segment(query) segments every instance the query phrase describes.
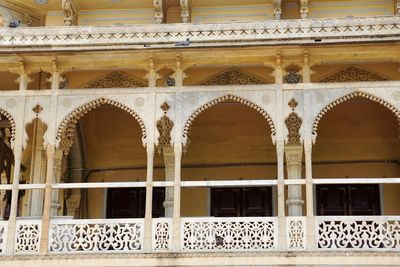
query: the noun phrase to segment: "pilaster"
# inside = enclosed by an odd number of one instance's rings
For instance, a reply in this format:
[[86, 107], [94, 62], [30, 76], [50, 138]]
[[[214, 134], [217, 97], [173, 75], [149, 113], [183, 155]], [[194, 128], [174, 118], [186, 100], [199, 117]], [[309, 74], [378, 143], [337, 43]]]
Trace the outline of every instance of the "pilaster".
[[274, 16], [275, 20], [279, 20], [281, 19], [282, 11], [281, 5], [281, 0], [275, 0], [273, 1], [274, 7]]
[[300, 17], [303, 19], [307, 19], [308, 17], [308, 2], [310, 1], [306, 0], [300, 0]]
[[144, 238], [144, 247], [145, 251], [149, 252], [151, 251], [152, 231], [152, 209], [153, 187], [153, 176], [154, 154], [154, 143], [148, 143], [146, 147], [147, 155], [147, 162], [146, 185], [146, 193], [145, 216], [145, 222], [144, 227], [145, 225]]
[[190, 4], [190, 0], [180, 0], [181, 14], [181, 18], [183, 23], [190, 23], [191, 21]]
[[[303, 147], [300, 145], [287, 145], [285, 149], [286, 162], [287, 166], [288, 179], [301, 179], [302, 163]], [[288, 198], [286, 202], [288, 206], [288, 210], [289, 216], [302, 216], [302, 206], [304, 202], [302, 198], [302, 194], [301, 185], [288, 185]]]

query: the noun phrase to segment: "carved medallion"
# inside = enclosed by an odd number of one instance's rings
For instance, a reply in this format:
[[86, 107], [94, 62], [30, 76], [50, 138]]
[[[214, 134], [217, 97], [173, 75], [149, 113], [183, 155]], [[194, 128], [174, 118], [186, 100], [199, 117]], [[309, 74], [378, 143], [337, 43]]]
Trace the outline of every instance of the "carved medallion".
[[16, 100], [11, 98], [12, 99], [7, 99], [6, 102], [7, 107], [12, 108], [16, 106]]
[[135, 106], [141, 108], [139, 107], [143, 107], [145, 103], [145, 99], [143, 97], [139, 97], [135, 99]]
[[63, 107], [67, 108], [71, 106], [72, 104], [72, 100], [70, 99], [64, 99], [62, 103], [63, 105]]

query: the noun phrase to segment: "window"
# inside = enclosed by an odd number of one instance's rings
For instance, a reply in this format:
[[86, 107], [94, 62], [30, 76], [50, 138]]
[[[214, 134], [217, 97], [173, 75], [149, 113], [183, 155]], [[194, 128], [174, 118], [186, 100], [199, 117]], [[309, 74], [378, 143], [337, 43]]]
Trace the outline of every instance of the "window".
[[381, 215], [379, 191], [379, 185], [357, 185], [351, 184], [349, 185], [319, 185], [316, 187], [317, 197], [317, 214], [322, 216], [337, 215]]
[[247, 187], [245, 188], [212, 188], [211, 193], [211, 216], [220, 217], [251, 217], [272, 216], [272, 187]]
[[[144, 218], [145, 214], [146, 190], [145, 188], [109, 188], [107, 194], [107, 218]], [[153, 188], [152, 214], [153, 218], [164, 217], [164, 209], [163, 204], [165, 197], [165, 188]]]

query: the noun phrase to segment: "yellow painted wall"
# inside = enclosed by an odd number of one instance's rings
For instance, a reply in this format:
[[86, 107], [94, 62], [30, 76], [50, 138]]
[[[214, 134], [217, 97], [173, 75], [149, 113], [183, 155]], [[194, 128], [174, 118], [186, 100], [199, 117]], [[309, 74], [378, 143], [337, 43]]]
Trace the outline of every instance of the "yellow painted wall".
[[336, 18], [352, 16], [354, 17], [373, 16], [394, 15], [394, 2], [391, 0], [313, 0], [309, 2], [309, 18]]

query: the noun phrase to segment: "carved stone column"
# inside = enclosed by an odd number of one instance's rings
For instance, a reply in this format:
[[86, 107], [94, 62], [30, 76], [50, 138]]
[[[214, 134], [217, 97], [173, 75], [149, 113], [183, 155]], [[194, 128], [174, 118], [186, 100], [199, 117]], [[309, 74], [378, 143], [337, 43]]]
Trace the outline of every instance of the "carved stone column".
[[67, 216], [71, 216], [76, 219], [79, 218], [80, 214], [81, 195], [77, 195], [73, 194], [66, 200]]
[[[301, 179], [302, 163], [303, 147], [299, 145], [290, 145], [285, 147], [285, 151], [286, 161], [287, 167], [288, 179]], [[289, 216], [302, 216], [302, 207], [304, 203], [302, 198], [302, 194], [301, 185], [288, 185], [288, 198], [286, 202], [288, 206], [288, 212]]]
[[[165, 180], [168, 181], [174, 181], [175, 177], [175, 160], [174, 151], [171, 145], [163, 149], [164, 160], [165, 168]], [[173, 187], [166, 187], [165, 192], [165, 200], [163, 206], [164, 204], [165, 212], [165, 217], [173, 217], [173, 203], [174, 191]]]
[[48, 241], [50, 221], [51, 210], [52, 196], [52, 186], [54, 174], [55, 152], [55, 146], [50, 144], [47, 147], [47, 171], [46, 176], [45, 193], [43, 213], [42, 222], [42, 229], [40, 247], [40, 253], [47, 253], [48, 245]]
[[284, 83], [283, 82], [283, 75], [282, 62], [280, 53], [278, 53], [276, 57], [276, 62], [275, 69], [273, 73], [273, 74], [275, 78], [275, 83], [280, 84]]
[[[55, 151], [54, 160], [54, 182], [58, 183], [62, 181], [67, 167], [66, 164], [66, 158], [64, 158], [63, 151], [59, 149]], [[60, 199], [60, 190], [58, 189], [54, 189], [52, 190], [51, 203], [51, 216], [57, 216], [59, 210], [61, 206]]]
[[304, 52], [304, 65], [301, 72], [302, 72], [302, 77], [303, 83], [310, 83], [311, 81], [311, 76], [312, 72], [309, 65], [309, 57], [308, 52]]
[[150, 57], [149, 60], [149, 69], [147, 74], [146, 77], [148, 80], [148, 86], [151, 87], [156, 87], [157, 80], [159, 77], [155, 68], [154, 63], [153, 57]]
[[146, 147], [147, 153], [147, 163], [146, 186], [146, 193], [145, 216], [145, 220], [144, 243], [144, 249], [149, 252], [151, 251], [152, 229], [152, 209], [153, 187], [153, 174], [154, 152], [154, 143], [148, 143]]
[[183, 82], [186, 77], [186, 76], [182, 67], [181, 56], [182, 55], [178, 54], [176, 56], [176, 67], [175, 72], [173, 75], [173, 77], [175, 81], [175, 86], [183, 86]]
[[173, 232], [172, 236], [173, 240], [173, 252], [179, 252], [180, 248], [180, 225], [181, 193], [181, 169], [182, 147], [181, 143], [174, 143], [175, 165], [175, 175], [174, 184], [173, 215]]
[[[303, 147], [300, 140], [300, 129], [302, 122], [302, 120], [295, 111], [294, 111], [298, 103], [293, 99], [288, 103], [292, 110], [289, 116], [284, 120], [288, 130], [288, 144], [285, 148], [285, 152], [287, 168], [288, 179], [301, 179]], [[288, 199], [286, 203], [288, 206], [288, 212], [289, 216], [302, 216], [302, 206], [304, 202], [302, 198], [302, 190], [301, 185], [288, 185]]]

